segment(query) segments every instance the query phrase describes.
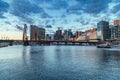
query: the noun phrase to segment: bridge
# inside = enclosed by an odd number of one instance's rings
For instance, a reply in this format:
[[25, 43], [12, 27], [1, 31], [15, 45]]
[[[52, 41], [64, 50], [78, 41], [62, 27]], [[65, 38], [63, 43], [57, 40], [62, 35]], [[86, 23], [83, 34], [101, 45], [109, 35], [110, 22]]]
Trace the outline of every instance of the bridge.
[[99, 43], [99, 41], [97, 40], [88, 40], [76, 41], [62, 40], [46, 40], [34, 41], [30, 41], [30, 40], [23, 42], [23, 40], [0, 40], [0, 43], [5, 42], [10, 43], [8, 44], [16, 43], [14, 42], [19, 43], [26, 44], [26, 43], [30, 45], [34, 44], [43, 45], [80, 45], [84, 43], [92, 45], [95, 45]]
[[61, 40], [49, 40], [51, 41], [41, 40], [43, 41], [38, 41], [39, 44], [49, 44], [50, 46], [50, 44], [63, 45], [77, 45], [77, 44], [81, 45], [83, 43], [93, 44], [97, 44], [99, 42], [97, 41], [73, 41]]

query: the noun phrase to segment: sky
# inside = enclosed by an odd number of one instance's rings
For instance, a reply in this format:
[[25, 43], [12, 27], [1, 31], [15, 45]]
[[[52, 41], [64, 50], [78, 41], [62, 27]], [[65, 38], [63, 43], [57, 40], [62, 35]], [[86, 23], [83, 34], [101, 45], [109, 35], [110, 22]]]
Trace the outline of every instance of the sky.
[[40, 27], [46, 28], [46, 32], [49, 33], [54, 33], [57, 28], [59, 27], [63, 30], [68, 29], [72, 29], [72, 31], [82, 30], [80, 31], [82, 31], [93, 28], [96, 28], [97, 23], [102, 20], [109, 21], [111, 25], [112, 23], [113, 25], [113, 20], [118, 19], [120, 19], [120, 0], [0, 0], [0, 39], [8, 38], [11, 39], [22, 39], [22, 30], [24, 26], [24, 24], [27, 24], [28, 28], [28, 34], [30, 25], [36, 25]]

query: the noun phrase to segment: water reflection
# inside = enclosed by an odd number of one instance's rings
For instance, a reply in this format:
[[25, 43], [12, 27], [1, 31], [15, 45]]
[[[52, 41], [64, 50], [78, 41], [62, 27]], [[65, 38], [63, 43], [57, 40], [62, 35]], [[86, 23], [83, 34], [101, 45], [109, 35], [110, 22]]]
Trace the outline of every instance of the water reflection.
[[[119, 80], [120, 78], [119, 73], [120, 75], [120, 67], [119, 69], [120, 63], [120, 55], [119, 51], [112, 50], [106, 49], [99, 49], [93, 46], [11, 46], [13, 47], [1, 48], [0, 51], [0, 56], [4, 56], [5, 57], [0, 57], [0, 74], [0, 78], [6, 80], [10, 79], [17, 80], [61, 80], [105, 80]], [[7, 52], [6, 50], [7, 48]]]
[[98, 50], [99, 62], [100, 65], [104, 67], [116, 67], [116, 68], [120, 66], [119, 64], [120, 62], [120, 52], [118, 51], [114, 51], [102, 49], [100, 50]]

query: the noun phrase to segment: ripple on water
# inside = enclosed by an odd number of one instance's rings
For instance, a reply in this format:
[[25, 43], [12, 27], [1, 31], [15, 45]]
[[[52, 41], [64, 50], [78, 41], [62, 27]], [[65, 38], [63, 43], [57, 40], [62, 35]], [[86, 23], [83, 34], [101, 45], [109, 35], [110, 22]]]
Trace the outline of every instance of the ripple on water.
[[3, 80], [119, 80], [120, 78], [119, 73], [120, 75], [120, 56], [119, 51], [117, 51], [113, 49], [99, 49], [93, 46], [25, 46], [12, 46], [10, 47], [0, 48], [0, 79]]

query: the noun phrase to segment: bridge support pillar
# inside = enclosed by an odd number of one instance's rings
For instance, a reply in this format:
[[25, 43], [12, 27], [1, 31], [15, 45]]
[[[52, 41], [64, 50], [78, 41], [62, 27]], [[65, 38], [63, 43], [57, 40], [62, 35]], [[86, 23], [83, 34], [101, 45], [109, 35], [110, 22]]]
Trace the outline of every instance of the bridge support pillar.
[[72, 45], [75, 45], [75, 42], [72, 42]]
[[67, 45], [67, 41], [66, 40], [65, 45]]
[[59, 42], [57, 42], [57, 45], [59, 45]]

